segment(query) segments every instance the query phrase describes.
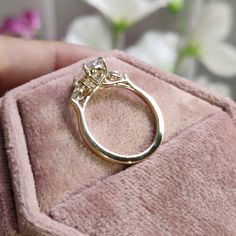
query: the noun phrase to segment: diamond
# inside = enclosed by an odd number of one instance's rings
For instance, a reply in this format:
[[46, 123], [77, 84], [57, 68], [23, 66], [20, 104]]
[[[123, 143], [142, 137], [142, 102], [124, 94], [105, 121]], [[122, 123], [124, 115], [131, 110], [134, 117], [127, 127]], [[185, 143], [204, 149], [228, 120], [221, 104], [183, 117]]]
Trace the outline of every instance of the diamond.
[[84, 81], [83, 82], [84, 85], [89, 88], [92, 89], [96, 86], [90, 79], [89, 77], [85, 77]]
[[98, 59], [86, 64], [84, 64], [83, 69], [74, 79], [74, 84], [75, 90], [74, 88], [73, 98], [77, 100], [81, 100], [90, 94], [101, 82], [105, 77], [107, 75], [107, 71], [106, 66], [103, 60], [104, 59], [99, 58]]
[[85, 65], [85, 69], [88, 71], [89, 75], [90, 76], [98, 83], [103, 79], [107, 72], [107, 70], [103, 60], [101, 58], [97, 58], [99, 59], [92, 61], [89, 63]]
[[78, 73], [78, 75], [74, 77], [74, 86], [78, 88], [79, 86], [80, 88], [82, 84], [83, 85], [87, 87], [89, 89], [91, 89], [95, 87], [96, 86], [95, 84], [87, 74], [83, 71], [81, 71], [79, 75]]
[[79, 82], [78, 85], [79, 86], [75, 88], [72, 95], [72, 98], [76, 100], [81, 100], [87, 96], [91, 93], [92, 89], [83, 84], [84, 83]]
[[105, 70], [106, 68], [104, 62], [101, 58], [99, 58], [97, 59], [92, 61], [85, 65], [87, 65], [87, 66], [90, 70], [99, 69], [101, 68]]
[[84, 78], [86, 75], [84, 71], [83, 70], [81, 71], [80, 72], [78, 75], [74, 76], [74, 78], [73, 82], [75, 87], [78, 87], [79, 83], [81, 83], [81, 82]]

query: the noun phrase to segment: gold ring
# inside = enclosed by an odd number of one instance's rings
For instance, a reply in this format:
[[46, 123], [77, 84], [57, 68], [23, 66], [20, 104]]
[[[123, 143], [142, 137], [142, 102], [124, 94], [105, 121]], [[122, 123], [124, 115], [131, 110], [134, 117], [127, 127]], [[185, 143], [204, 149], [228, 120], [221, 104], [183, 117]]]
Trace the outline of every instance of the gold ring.
[[[164, 129], [164, 122], [161, 111], [158, 105], [155, 101], [149, 94], [138, 87], [132, 82], [130, 80], [126, 74], [115, 71], [108, 71], [106, 64], [103, 58], [100, 57], [95, 60], [83, 65], [83, 69], [79, 75], [75, 77], [73, 81], [74, 89], [70, 100], [77, 114], [80, 131], [82, 137], [85, 142], [91, 150], [101, 157], [107, 160], [124, 164], [133, 164], [142, 161], [148, 157], [157, 149], [160, 144], [163, 137]], [[142, 99], [149, 107], [154, 116], [155, 124], [155, 134], [151, 144], [147, 149], [137, 154], [131, 155], [123, 155], [112, 152], [107, 149], [97, 142], [93, 136], [90, 132], [86, 123], [85, 114], [85, 108], [88, 102], [91, 97], [96, 91], [108, 88], [112, 88], [111, 87], [128, 89], [134, 93]]]

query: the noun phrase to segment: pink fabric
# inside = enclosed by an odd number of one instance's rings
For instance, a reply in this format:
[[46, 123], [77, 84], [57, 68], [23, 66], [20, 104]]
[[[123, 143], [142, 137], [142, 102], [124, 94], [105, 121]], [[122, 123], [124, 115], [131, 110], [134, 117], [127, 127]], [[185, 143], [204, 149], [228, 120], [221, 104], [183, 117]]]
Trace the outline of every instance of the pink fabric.
[[[110, 163], [100, 159], [87, 150], [80, 139], [75, 115], [67, 103], [71, 93], [73, 76], [80, 71], [83, 61], [38, 79], [11, 91], [2, 100], [2, 122], [4, 139], [0, 151], [0, 182], [3, 186], [0, 190], [0, 209], [4, 207], [4, 214], [0, 215], [0, 230], [11, 236], [16, 232], [26, 235], [148, 235], [236, 235], [235, 200], [235, 168], [234, 158], [236, 153], [235, 144], [236, 133], [235, 103], [202, 90], [181, 78], [157, 70], [119, 52], [115, 51], [104, 55], [110, 69], [126, 72], [132, 81], [152, 95], [161, 107], [164, 116], [166, 129], [164, 141], [160, 148], [150, 159], [126, 169], [123, 165]], [[96, 95], [89, 105], [86, 116], [92, 132], [99, 141], [111, 150], [124, 153], [135, 153], [148, 145], [152, 136], [152, 122], [145, 105], [133, 95], [123, 90], [108, 90]], [[10, 178], [13, 184], [14, 198], [13, 202]], [[7, 168], [7, 160], [9, 165], [9, 172]]]
[[[219, 112], [206, 118], [184, 131], [161, 146], [159, 152], [158, 158], [152, 157], [141, 164], [129, 168], [109, 178], [93, 187], [71, 197], [55, 207], [50, 214], [57, 220], [91, 235], [181, 235], [236, 235], [236, 179], [231, 176], [236, 174], [236, 138], [236, 129], [231, 119], [225, 114]], [[219, 132], [224, 134], [219, 139]]]
[[[15, 235], [17, 231], [17, 225], [15, 207], [13, 203], [14, 202], [13, 197], [11, 182], [10, 175], [8, 167], [7, 158], [6, 152], [4, 144], [3, 133], [2, 127], [0, 125], [0, 235], [5, 235], [8, 231], [8, 235]], [[1, 104], [2, 100], [0, 100], [0, 111], [1, 109]]]

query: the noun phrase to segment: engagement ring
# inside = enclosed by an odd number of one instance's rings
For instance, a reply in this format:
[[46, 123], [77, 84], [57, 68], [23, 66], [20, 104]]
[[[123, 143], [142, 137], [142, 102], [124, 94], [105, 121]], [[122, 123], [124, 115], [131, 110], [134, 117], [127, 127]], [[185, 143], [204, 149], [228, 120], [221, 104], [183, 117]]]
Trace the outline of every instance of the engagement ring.
[[[157, 149], [160, 144], [163, 137], [164, 129], [164, 123], [161, 111], [158, 105], [152, 97], [146, 92], [135, 85], [128, 77], [125, 73], [121, 73], [116, 71], [109, 71], [107, 67], [103, 58], [100, 57], [95, 60], [83, 65], [83, 68], [79, 75], [73, 80], [74, 88], [71, 98], [71, 102], [76, 111], [78, 118], [78, 123], [82, 137], [85, 142], [91, 150], [101, 157], [107, 160], [120, 163], [127, 164], [133, 164], [142, 161], [148, 157]], [[151, 144], [147, 149], [139, 153], [132, 155], [124, 155], [112, 152], [104, 147], [99, 143], [98, 143], [90, 132], [88, 127], [86, 123], [85, 114], [85, 109], [88, 102], [91, 97], [97, 91], [112, 87], [115, 88], [120, 88], [127, 89], [131, 91], [141, 98], [147, 105], [150, 109], [153, 114], [154, 120], [155, 134]]]

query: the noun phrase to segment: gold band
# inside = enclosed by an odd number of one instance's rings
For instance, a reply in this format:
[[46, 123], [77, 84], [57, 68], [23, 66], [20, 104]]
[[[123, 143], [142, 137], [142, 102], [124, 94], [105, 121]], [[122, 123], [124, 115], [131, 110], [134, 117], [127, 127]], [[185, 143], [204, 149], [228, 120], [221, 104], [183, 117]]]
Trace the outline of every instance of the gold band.
[[[101, 157], [111, 161], [126, 164], [133, 164], [139, 162], [143, 160], [149, 156], [157, 149], [160, 144], [163, 137], [164, 129], [164, 122], [161, 111], [159, 107], [153, 98], [147, 93], [138, 87], [130, 81], [127, 75], [114, 71], [108, 71], [104, 60], [100, 57], [97, 59], [87, 64], [84, 64], [83, 69], [79, 75], [74, 79], [74, 90], [71, 97], [71, 102], [77, 114], [80, 132], [84, 140], [91, 150], [97, 154]], [[90, 132], [88, 127], [86, 123], [85, 114], [85, 108], [89, 100], [93, 94], [97, 91], [102, 89], [111, 88], [111, 87], [128, 89], [134, 93], [142, 99], [150, 108], [154, 116], [155, 124], [155, 134], [153, 140], [151, 144], [147, 149], [140, 153], [132, 155], [123, 155], [115, 153], [107, 149], [97, 142], [93, 136]]]

